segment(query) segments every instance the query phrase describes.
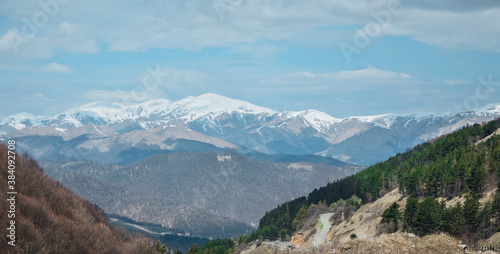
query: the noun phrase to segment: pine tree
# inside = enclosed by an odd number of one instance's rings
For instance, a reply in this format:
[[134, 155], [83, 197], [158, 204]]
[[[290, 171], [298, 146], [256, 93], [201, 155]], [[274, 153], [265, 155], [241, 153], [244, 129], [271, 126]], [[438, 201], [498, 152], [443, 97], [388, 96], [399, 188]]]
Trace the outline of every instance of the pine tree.
[[496, 193], [498, 194], [494, 197], [492, 204], [491, 212], [491, 216], [493, 220], [496, 225], [500, 225], [500, 193]]
[[240, 244], [244, 243], [245, 239], [245, 236], [244, 235], [240, 235], [238, 240], [238, 244]]
[[480, 206], [478, 198], [474, 195], [468, 195], [465, 202], [464, 203], [464, 216], [466, 220], [466, 223], [473, 232], [475, 232], [479, 224], [478, 217], [479, 208]]
[[485, 159], [481, 156], [477, 155], [477, 158], [475, 162], [472, 166], [470, 176], [467, 184], [471, 191], [472, 191], [477, 194], [481, 192], [482, 187], [482, 183], [485, 177], [484, 172], [482, 169], [482, 161]]
[[383, 212], [382, 217], [382, 222], [386, 222], [386, 223], [390, 222], [394, 222], [397, 226], [398, 221], [400, 218], [399, 204], [398, 204], [395, 202], [392, 204]]
[[160, 240], [158, 240], [156, 244], [156, 250], [161, 253], [165, 253], [167, 250], [164, 243], [162, 246]]
[[463, 206], [462, 206], [461, 202], [459, 202], [454, 206], [452, 207], [447, 210], [446, 223], [445, 230], [449, 232], [451, 234], [457, 236], [461, 235], [464, 231], [466, 220], [464, 214]]
[[480, 238], [485, 239], [489, 237], [491, 235], [496, 231], [492, 224], [491, 218], [492, 212], [492, 202], [486, 202], [483, 207], [478, 214], [478, 219], [479, 225], [477, 229], [478, 233], [480, 234]]
[[302, 206], [296, 216], [292, 224], [292, 227], [295, 228], [296, 228], [298, 223], [306, 218], [307, 207], [306, 206]]
[[408, 198], [404, 211], [403, 220], [405, 230], [406, 229], [411, 229], [415, 227], [416, 225], [415, 220], [417, 212], [418, 206], [418, 200], [415, 198]]
[[189, 254], [198, 254], [198, 248], [196, 243], [194, 244], [189, 248], [188, 253]]
[[416, 226], [415, 227], [419, 235], [426, 235], [440, 230], [439, 226], [441, 223], [439, 204], [434, 197], [428, 197], [418, 204], [418, 206], [415, 221]]

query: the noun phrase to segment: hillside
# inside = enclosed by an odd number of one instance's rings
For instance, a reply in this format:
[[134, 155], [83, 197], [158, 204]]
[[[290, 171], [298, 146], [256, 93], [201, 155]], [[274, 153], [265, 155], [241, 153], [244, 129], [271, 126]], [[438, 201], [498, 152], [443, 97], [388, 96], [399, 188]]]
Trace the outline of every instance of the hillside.
[[[365, 169], [354, 175], [329, 184], [312, 192], [307, 196], [287, 202], [268, 212], [260, 221], [259, 230], [247, 237], [247, 242], [261, 237], [270, 238], [289, 238], [294, 231], [300, 229], [301, 221], [307, 218], [317, 218], [318, 208], [311, 209], [311, 205], [321, 207], [320, 212], [334, 212], [339, 219], [339, 211], [350, 211], [345, 214], [346, 220], [334, 220], [334, 225], [340, 227], [335, 230], [336, 239], [347, 238], [354, 232], [361, 237], [368, 238], [384, 233], [390, 233], [403, 229], [421, 236], [443, 232], [460, 239], [469, 244], [475, 244], [482, 239], [488, 239], [500, 229], [500, 196], [498, 192], [500, 184], [499, 178], [500, 170], [500, 135], [492, 135], [500, 126], [500, 118], [483, 125], [476, 124], [418, 146], [411, 150]], [[356, 202], [356, 196], [362, 199], [362, 207]]]
[[[251, 231], [266, 211], [287, 200], [307, 194], [316, 187], [352, 174], [360, 170], [360, 167], [342, 163], [338, 166], [311, 162], [278, 162], [262, 161], [248, 157], [234, 151], [175, 153], [154, 156], [128, 166], [90, 162], [43, 162], [44, 167], [50, 176], [69, 186], [72, 190], [102, 207], [106, 212], [128, 217], [137, 221], [158, 223], [168, 228], [188, 231], [196, 236], [209, 237], [229, 237]], [[281, 161], [293, 161], [294, 157], [284, 155], [267, 159]], [[323, 160], [335, 164], [335, 160]], [[317, 160], [313, 157], [308, 159]]]
[[[74, 194], [58, 182], [52, 180], [44, 174], [43, 169], [33, 160], [16, 154], [14, 158], [7, 155], [13, 156], [5, 145], [0, 144], [0, 178], [2, 189], [0, 193], [0, 225], [3, 237], [0, 243], [0, 249], [2, 253], [156, 253], [153, 243], [149, 239], [131, 235], [117, 230], [109, 226], [106, 217], [101, 209]], [[7, 194], [8, 179], [14, 179], [8, 171], [7, 165], [15, 165], [15, 188], [9, 190], [17, 192], [17, 194]], [[15, 226], [15, 238], [4, 236], [10, 232], [11, 224]], [[13, 160], [15, 164], [8, 162]], [[7, 242], [11, 242], [14, 246]]]

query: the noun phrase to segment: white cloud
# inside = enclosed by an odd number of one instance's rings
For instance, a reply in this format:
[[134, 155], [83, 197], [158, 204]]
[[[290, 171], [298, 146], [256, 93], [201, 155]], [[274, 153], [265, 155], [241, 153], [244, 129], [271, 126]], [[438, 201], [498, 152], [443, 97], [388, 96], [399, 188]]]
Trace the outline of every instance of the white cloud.
[[[340, 40], [352, 41], [352, 27], [363, 26], [372, 21], [376, 21], [371, 13], [388, 9], [389, 0], [365, 1], [338, 1], [320, 0], [312, 2], [255, 0], [245, 1], [224, 12], [224, 20], [220, 19], [210, 1], [189, 1], [180, 5], [178, 1], [153, 5], [153, 8], [163, 10], [163, 15], [153, 15], [153, 11], [128, 23], [126, 27], [118, 29], [120, 35], [109, 40], [112, 48], [130, 50], [131, 47], [118, 47], [126, 42], [133, 45], [133, 48], [142, 50], [149, 47], [196, 49], [213, 46], [233, 46], [237, 52], [242, 44], [250, 44], [268, 40], [273, 41], [290, 40], [305, 47], [330, 46], [337, 45]], [[493, 2], [472, 7], [470, 3], [461, 1], [438, 5], [427, 1], [420, 4], [401, 1], [401, 13], [392, 15], [391, 21], [383, 25], [382, 35], [409, 36], [420, 42], [448, 49], [498, 51], [500, 39], [497, 35], [500, 27], [490, 25], [500, 23], [500, 11]], [[339, 29], [314, 30], [322, 27], [344, 27]]]
[[[95, 0], [81, 1], [73, 0], [70, 4], [62, 6], [60, 13], [51, 19], [49, 25], [40, 30], [39, 37], [48, 39], [54, 47], [73, 53], [99, 53], [99, 41], [106, 43], [106, 48], [113, 51], [143, 51], [149, 48], [177, 48], [195, 50], [205, 47], [232, 47], [236, 51], [253, 54], [257, 51], [250, 46], [260, 47], [262, 42], [289, 40], [304, 47], [326, 47], [338, 45], [340, 41], [352, 42], [352, 27], [362, 27], [375, 19], [371, 13], [386, 10], [390, 0], [335, 1], [327, 0], [308, 1], [288, 0], [244, 0], [224, 11], [222, 20], [212, 1], [199, 0], [141, 1], [101, 1]], [[383, 26], [382, 35], [409, 36], [420, 42], [448, 49], [473, 50], [500, 52], [500, 26], [493, 25], [500, 23], [500, 10], [498, 1], [480, 1], [472, 3], [465, 1], [426, 1], [401, 1], [401, 13], [392, 15], [391, 21]], [[0, 11], [4, 15], [19, 19], [24, 16], [29, 17], [40, 10], [40, 6], [27, 4], [28, 0], [2, 2], [5, 10], [14, 10], [14, 12]], [[274, 49], [270, 46], [266, 49], [272, 53]], [[4, 48], [4, 43], [0, 41], [0, 48]], [[42, 55], [49, 56], [46, 51]], [[71, 23], [67, 21], [71, 16]]]
[[470, 12], [457, 12], [442, 10], [408, 9], [404, 9], [398, 17], [398, 21], [388, 23], [383, 30], [383, 34], [387, 35], [402, 36], [409, 36], [416, 40], [426, 44], [432, 45], [447, 49], [460, 50], [477, 50], [491, 52], [500, 52], [500, 27], [492, 24], [500, 24], [500, 8], [492, 8]]
[[314, 73], [307, 72], [301, 71], [303, 72], [295, 72], [287, 74], [286, 76], [292, 78], [314, 78], [318, 75], [312, 74]]
[[35, 96], [43, 100], [48, 101], [54, 101], [54, 99], [51, 99], [47, 97], [43, 94], [42, 93], [38, 93], [36, 94], [35, 95]]
[[44, 59], [49, 58], [55, 55], [55, 50], [59, 48], [70, 53], [95, 53], [99, 52], [99, 46], [97, 42], [87, 38], [87, 33], [83, 27], [76, 23], [62, 22], [50, 35], [43, 37], [42, 36], [28, 37], [24, 36], [20, 31], [15, 28], [7, 30], [7, 31], [4, 35], [0, 35], [0, 55], [6, 56], [12, 58], [27, 58]]
[[411, 75], [403, 73], [399, 73], [388, 71], [384, 71], [376, 68], [370, 67], [368, 68], [359, 70], [351, 71], [343, 71], [333, 74], [331, 78], [340, 79], [367, 79], [371, 80], [378, 79], [408, 79], [412, 78]]
[[62, 65], [56, 62], [52, 63], [49, 64], [49, 65], [42, 69], [46, 71], [53, 72], [66, 73], [73, 72], [73, 70], [72, 68], [68, 66]]
[[114, 41], [110, 44], [108, 49], [111, 51], [123, 51], [127, 52], [140, 51], [144, 51], [145, 49], [146, 48], [141, 48], [140, 42], [127, 39], [119, 39], [121, 40]]
[[342, 71], [334, 73], [318, 73], [304, 72], [306, 71], [289, 73], [284, 76], [274, 79], [274, 83], [289, 85], [297, 85], [322, 86], [328, 84], [344, 84], [349, 86], [364, 85], [380, 85], [403, 84], [414, 83], [419, 81], [408, 74], [404, 73], [400, 73], [382, 70], [371, 67], [370, 66], [369, 68], [349, 71]]
[[145, 71], [141, 75], [138, 81], [143, 86], [147, 88], [165, 87], [168, 88], [184, 87], [187, 85], [195, 85], [200, 84], [207, 80], [208, 76], [201, 72], [193, 70], [182, 70], [169, 67], [162, 67], [158, 65], [156, 67], [152, 66], [147, 66]]
[[85, 93], [84, 97], [89, 100], [96, 101], [117, 102], [127, 104], [135, 104], [135, 103], [149, 100], [159, 98], [168, 98], [163, 91], [157, 88], [148, 89], [144, 89], [144, 87], [138, 86], [130, 90], [119, 90], [121, 89], [113, 90], [92, 90]]
[[77, 23], [62, 22], [58, 27], [53, 33], [54, 39], [58, 45], [60, 47], [67, 52], [72, 53], [95, 53], [99, 52], [99, 47], [95, 40], [87, 39], [86, 30], [80, 25]]
[[51, 42], [46, 38], [38, 38], [40, 37], [28, 38], [24, 37], [21, 32], [16, 29], [11, 29], [6, 31], [5, 35], [0, 35], [0, 55], [5, 57], [14, 58], [31, 58], [40, 59], [52, 57], [54, 53], [52, 49]]

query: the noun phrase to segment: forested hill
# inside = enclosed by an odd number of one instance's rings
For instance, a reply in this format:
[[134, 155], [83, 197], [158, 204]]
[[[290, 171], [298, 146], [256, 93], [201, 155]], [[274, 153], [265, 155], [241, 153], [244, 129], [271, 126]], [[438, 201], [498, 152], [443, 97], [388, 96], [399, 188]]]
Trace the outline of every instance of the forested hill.
[[103, 211], [88, 201], [77, 196], [59, 183], [45, 175], [42, 168], [34, 160], [21, 156], [14, 152], [15, 142], [9, 140], [9, 148], [0, 143], [0, 185], [2, 190], [0, 194], [0, 225], [3, 235], [0, 241], [0, 253], [158, 253], [150, 239], [138, 236], [113, 228], [109, 225]]
[[[302, 207], [323, 202], [329, 205], [341, 199], [349, 199], [354, 195], [361, 198], [363, 203], [370, 202], [397, 188], [403, 195], [411, 197], [412, 202], [416, 202], [416, 210], [422, 204], [427, 204], [434, 208], [422, 207], [421, 212], [431, 214], [435, 212], [438, 217], [430, 218], [440, 225], [428, 225], [430, 231], [450, 231], [446, 216], [453, 216], [452, 211], [437, 201], [436, 197], [450, 198], [461, 196], [467, 197], [466, 205], [472, 205], [473, 209], [464, 213], [464, 209], [459, 203], [454, 211], [458, 211], [462, 218], [469, 216], [461, 225], [473, 231], [477, 229], [482, 219], [489, 231], [496, 232], [500, 224], [500, 199], [498, 194], [488, 203], [480, 207], [478, 200], [485, 191], [498, 190], [500, 174], [500, 135], [491, 135], [500, 127], [500, 118], [483, 125], [477, 124], [465, 127], [458, 131], [417, 146], [411, 150], [393, 157], [384, 162], [376, 164], [354, 175], [329, 184], [310, 193], [307, 197], [303, 197], [287, 202], [268, 212], [260, 221], [259, 229], [254, 237], [263, 232], [275, 231], [275, 235], [290, 235], [294, 230], [294, 220]], [[404, 225], [410, 228], [418, 226], [410, 221]], [[422, 234], [430, 232], [414, 230]], [[417, 201], [425, 197], [429, 197], [421, 202]]]

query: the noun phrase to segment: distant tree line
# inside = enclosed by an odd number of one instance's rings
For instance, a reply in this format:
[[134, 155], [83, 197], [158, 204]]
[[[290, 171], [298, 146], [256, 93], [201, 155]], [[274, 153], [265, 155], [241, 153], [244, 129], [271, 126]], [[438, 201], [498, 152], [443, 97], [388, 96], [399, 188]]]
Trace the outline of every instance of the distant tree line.
[[[230, 254], [234, 252], [235, 242], [231, 239], [217, 239], [206, 242], [202, 247], [201, 245], [200, 248], [197, 244], [193, 244], [189, 249], [187, 253], [188, 254]], [[174, 253], [177, 254], [179, 253]]]

